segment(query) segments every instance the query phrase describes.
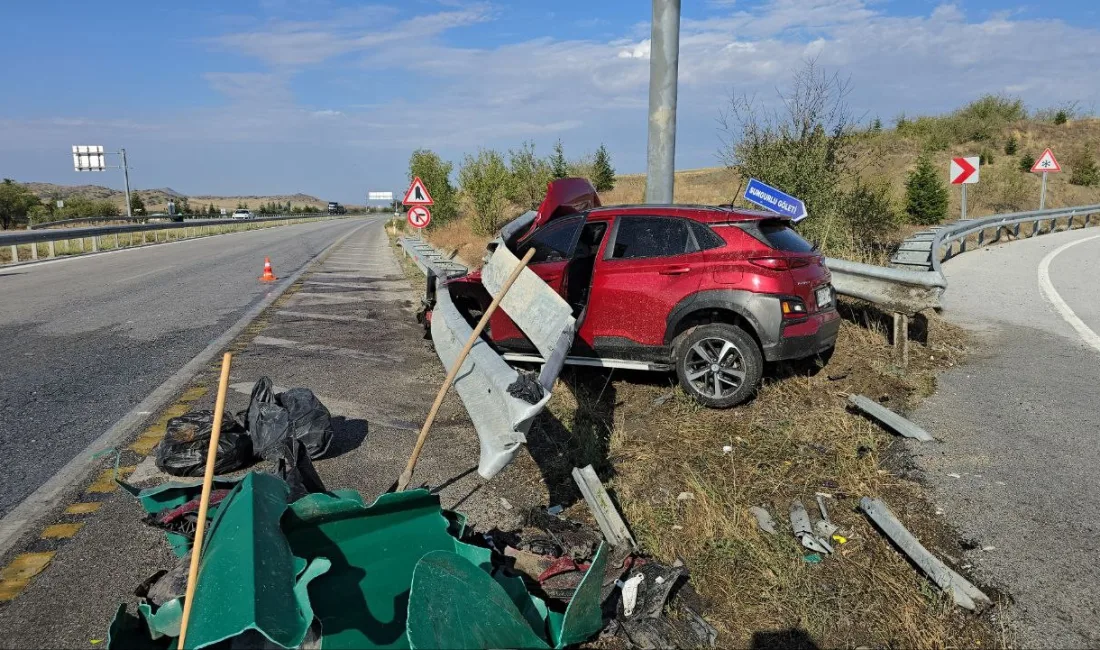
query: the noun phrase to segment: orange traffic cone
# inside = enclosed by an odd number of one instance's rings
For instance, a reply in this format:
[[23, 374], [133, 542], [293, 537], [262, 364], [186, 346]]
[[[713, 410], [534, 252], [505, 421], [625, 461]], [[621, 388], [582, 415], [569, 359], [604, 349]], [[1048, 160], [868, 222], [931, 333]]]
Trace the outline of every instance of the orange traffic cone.
[[263, 275], [259, 278], [261, 281], [268, 282], [276, 281], [278, 278], [274, 275], [271, 263], [269, 257], [265, 257]]

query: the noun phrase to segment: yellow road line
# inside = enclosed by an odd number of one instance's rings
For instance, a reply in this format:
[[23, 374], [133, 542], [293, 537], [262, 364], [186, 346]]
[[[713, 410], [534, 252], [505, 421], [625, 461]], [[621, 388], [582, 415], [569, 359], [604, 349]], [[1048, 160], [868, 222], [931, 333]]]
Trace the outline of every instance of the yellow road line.
[[[86, 493], [109, 493], [115, 491], [118, 487], [114, 479], [114, 469], [104, 469], [97, 479], [87, 488]], [[118, 467], [119, 477], [124, 477], [135, 470], [137, 466]]]
[[64, 512], [72, 515], [89, 514], [95, 512], [102, 506], [102, 502], [84, 502], [70, 505]]
[[208, 392], [208, 388], [199, 386], [191, 388], [184, 392], [178, 401], [181, 402], [193, 402], [204, 396]]
[[41, 534], [41, 538], [46, 539], [66, 539], [72, 537], [83, 525], [82, 521], [75, 523], [67, 523], [50, 525], [45, 528]]
[[56, 553], [52, 551], [46, 552], [26, 553], [16, 556], [9, 565], [0, 571], [0, 602], [11, 601], [28, 585], [31, 579], [45, 569]]

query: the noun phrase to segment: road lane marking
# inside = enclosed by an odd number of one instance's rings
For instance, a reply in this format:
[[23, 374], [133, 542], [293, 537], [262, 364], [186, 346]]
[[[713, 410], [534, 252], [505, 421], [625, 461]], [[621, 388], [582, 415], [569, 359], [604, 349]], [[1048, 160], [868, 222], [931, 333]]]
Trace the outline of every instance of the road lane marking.
[[78, 530], [84, 525], [81, 521], [76, 523], [68, 523], [56, 524], [47, 526], [39, 536], [44, 539], [65, 539], [70, 538], [75, 535]]
[[0, 602], [4, 602], [14, 600], [36, 575], [46, 568], [56, 553], [48, 550], [47, 552], [25, 553], [16, 556], [9, 565], [0, 571]]
[[[97, 494], [114, 492], [118, 486], [115, 480], [115, 469], [104, 469], [98, 477], [85, 491], [87, 493], [93, 493]], [[118, 475], [121, 479], [135, 470], [135, 466], [118, 467]]]
[[89, 514], [97, 511], [102, 506], [102, 502], [84, 502], [82, 503], [75, 503], [69, 506], [64, 512], [71, 515]]
[[1051, 282], [1049, 272], [1050, 265], [1057, 256], [1066, 250], [1076, 245], [1100, 238], [1100, 234], [1068, 243], [1056, 249], [1043, 258], [1038, 267], [1038, 282], [1041, 290], [1048, 301], [1064, 320], [1072, 326], [1084, 342], [1100, 352], [1100, 336], [1082, 321], [1062, 298]]
[[286, 339], [263, 336], [258, 336], [253, 340], [253, 344], [270, 346], [312, 353], [320, 353], [362, 360], [396, 363], [404, 363], [403, 357], [393, 355], [368, 353], [360, 350], [337, 347], [328, 345], [307, 343]]
[[311, 320], [331, 321], [340, 322], [357, 322], [370, 323], [377, 322], [377, 319], [367, 317], [344, 315], [334, 315], [306, 312], [281, 310], [275, 313], [281, 316]]

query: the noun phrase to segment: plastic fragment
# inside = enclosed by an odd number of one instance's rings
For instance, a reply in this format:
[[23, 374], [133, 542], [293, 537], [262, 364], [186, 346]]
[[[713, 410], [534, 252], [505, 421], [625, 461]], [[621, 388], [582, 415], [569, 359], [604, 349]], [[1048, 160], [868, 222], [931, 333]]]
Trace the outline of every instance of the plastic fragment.
[[837, 534], [832, 535], [832, 539], [839, 544], [843, 544], [847, 543], [848, 539], [844, 536]]
[[812, 553], [807, 555], [803, 556], [803, 560], [808, 563], [813, 564], [820, 564], [823, 560], [822, 556], [818, 553]]
[[755, 517], [758, 527], [765, 532], [773, 535], [776, 534], [775, 523], [770, 514], [765, 508], [754, 506], [749, 508], [750, 511]]
[[823, 540], [819, 539], [814, 535], [807, 512], [800, 500], [793, 500], [790, 507], [790, 519], [792, 530], [804, 547], [813, 551], [827, 554], [832, 552], [831, 546]]
[[644, 575], [639, 573], [624, 582], [622, 588], [622, 596], [625, 616], [630, 617], [633, 613], [637, 602], [638, 590], [639, 585], [644, 579]]

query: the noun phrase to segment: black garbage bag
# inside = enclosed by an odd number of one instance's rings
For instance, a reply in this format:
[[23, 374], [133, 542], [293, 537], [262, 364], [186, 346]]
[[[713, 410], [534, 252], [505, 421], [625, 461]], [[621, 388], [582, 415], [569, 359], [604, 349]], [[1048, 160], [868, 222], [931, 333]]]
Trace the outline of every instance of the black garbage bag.
[[293, 388], [278, 394], [274, 393], [272, 380], [263, 376], [253, 387], [249, 408], [242, 414], [249, 434], [252, 438], [255, 455], [272, 461], [282, 455], [282, 442], [291, 437], [301, 441], [311, 459], [317, 459], [326, 453], [331, 442], [333, 431], [330, 412], [310, 390], [305, 388]]
[[325, 487], [310, 458], [305, 445], [296, 438], [289, 437], [282, 442], [276, 453], [270, 454], [271, 465], [268, 471], [286, 481], [290, 488], [289, 502], [294, 502], [310, 493], [325, 492]]
[[[188, 477], [203, 476], [213, 425], [214, 414], [210, 411], [194, 411], [168, 420], [165, 436], [156, 449], [155, 464], [161, 471], [175, 476]], [[253, 460], [253, 443], [242, 426], [229, 414], [224, 414], [219, 438], [215, 474], [223, 474], [247, 467]]]

